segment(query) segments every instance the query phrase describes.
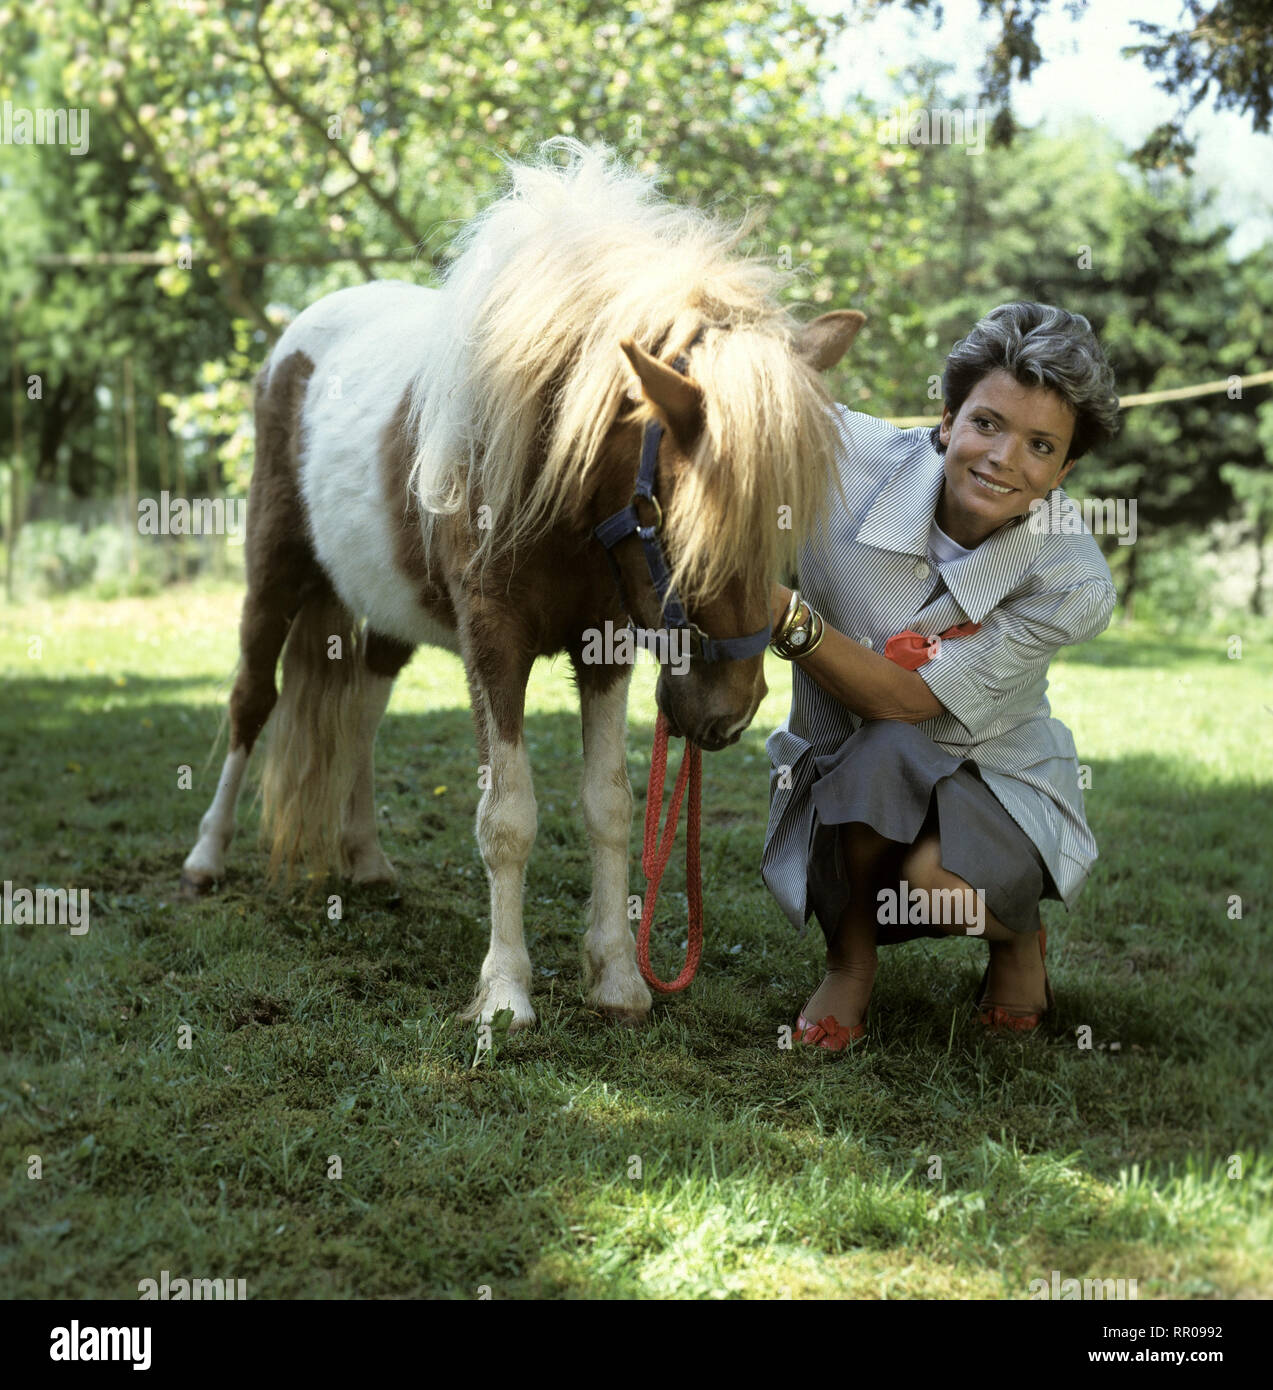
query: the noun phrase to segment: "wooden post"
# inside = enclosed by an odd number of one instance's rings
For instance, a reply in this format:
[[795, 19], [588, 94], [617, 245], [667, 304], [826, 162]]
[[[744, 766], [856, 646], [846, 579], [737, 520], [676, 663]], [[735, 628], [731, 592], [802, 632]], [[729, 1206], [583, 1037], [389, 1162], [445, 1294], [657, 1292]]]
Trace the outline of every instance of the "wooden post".
[[124, 358], [124, 404], [126, 424], [126, 480], [129, 547], [129, 574], [134, 577], [138, 574], [138, 480], [136, 426], [136, 405], [132, 356]]
[[1264, 614], [1263, 591], [1266, 571], [1265, 554], [1265, 544], [1269, 529], [1270, 513], [1260, 505], [1260, 498], [1256, 498], [1256, 518], [1254, 534], [1254, 541], [1256, 553], [1256, 571], [1250, 608], [1253, 615], [1261, 618]]
[[[219, 580], [224, 576], [225, 568], [223, 562], [223, 537], [214, 536], [210, 539], [205, 537], [200, 537], [200, 545], [209, 556], [208, 571], [213, 578]], [[213, 507], [220, 493], [221, 484], [219, 464], [216, 447], [208, 449], [207, 462], [207, 481], [209, 502]]]
[[155, 399], [156, 431], [159, 482], [161, 491], [170, 490], [167, 416], [158, 394]]
[[[155, 427], [159, 485], [161, 494], [169, 489], [169, 454], [166, 416], [158, 391], [155, 393]], [[161, 553], [164, 557], [163, 574], [163, 581], [166, 585], [172, 579], [172, 561], [173, 549], [171, 536], [164, 536], [161, 541]]]
[[1137, 558], [1139, 548], [1135, 545], [1127, 546], [1128, 552], [1126, 568], [1124, 574], [1123, 602], [1124, 606], [1124, 620], [1127, 624], [1134, 621], [1138, 581]]
[[116, 476], [115, 492], [112, 502], [118, 504], [117, 517], [121, 525], [127, 527], [131, 520], [122, 514], [127, 505], [126, 500], [127, 485], [124, 441], [122, 368], [111, 381], [111, 418], [113, 447]]
[[14, 603], [15, 555], [22, 524], [22, 492], [21, 483], [22, 461], [22, 426], [24, 401], [21, 386], [21, 370], [19, 362], [18, 325], [15, 311], [14, 324], [15, 341], [11, 365], [13, 453], [9, 494], [8, 540], [5, 583], [7, 602]]
[[[179, 432], [171, 438], [173, 453], [173, 494], [174, 502], [185, 495], [185, 475], [184, 442]], [[184, 582], [190, 578], [190, 545], [188, 536], [173, 537], [174, 551], [177, 557], [176, 576], [179, 581]]]

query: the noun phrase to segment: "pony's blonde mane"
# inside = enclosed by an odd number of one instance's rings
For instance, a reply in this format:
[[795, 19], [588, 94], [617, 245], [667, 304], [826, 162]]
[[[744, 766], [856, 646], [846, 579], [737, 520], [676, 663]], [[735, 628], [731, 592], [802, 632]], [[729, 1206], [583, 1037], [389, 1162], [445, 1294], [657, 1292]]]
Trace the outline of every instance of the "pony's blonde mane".
[[[480, 569], [548, 527], [583, 496], [607, 435], [625, 405], [628, 419], [646, 420], [657, 413], [643, 400], [633, 407], [628, 392], [637, 380], [618, 344], [628, 337], [669, 363], [703, 329], [688, 371], [704, 392], [705, 428], [663, 520], [674, 585], [688, 603], [709, 601], [730, 575], [745, 571], [764, 592], [781, 567], [793, 565], [802, 539], [824, 513], [828, 480], [834, 476], [834, 411], [819, 376], [791, 350], [796, 322], [776, 298], [793, 277], [765, 260], [731, 254], [752, 226], [750, 217], [736, 226], [658, 196], [653, 180], [622, 165], [611, 150], [559, 136], [541, 146], [536, 162], [511, 166], [512, 188], [462, 229], [444, 284], [440, 321], [454, 326], [455, 340], [437, 351], [413, 387], [411, 424], [417, 444], [412, 474], [428, 532], [442, 515], [469, 511], [471, 485], [488, 508], [471, 563]], [[570, 155], [565, 168], [551, 160], [557, 148]]]

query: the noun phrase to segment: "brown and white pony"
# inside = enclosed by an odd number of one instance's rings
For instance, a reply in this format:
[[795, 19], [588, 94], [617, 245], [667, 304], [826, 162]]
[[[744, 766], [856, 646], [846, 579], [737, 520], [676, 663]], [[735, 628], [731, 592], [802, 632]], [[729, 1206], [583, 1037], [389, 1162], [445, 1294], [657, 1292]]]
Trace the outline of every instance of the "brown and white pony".
[[[523, 878], [537, 829], [537, 809], [523, 731], [525, 688], [535, 658], [566, 651], [581, 695], [583, 812], [592, 847], [593, 882], [584, 954], [588, 1006], [629, 1022], [646, 1016], [652, 999], [637, 969], [627, 910], [631, 791], [624, 752], [630, 665], [590, 660], [607, 623], [658, 629], [662, 614], [635, 534], [614, 547], [628, 610], [593, 528], [631, 500], [646, 422], [661, 422], [656, 491], [672, 584], [698, 628], [718, 640], [769, 628], [771, 583], [822, 513], [835, 467], [832, 405], [816, 372], [840, 360], [864, 319], [855, 311], [831, 312], [801, 327], [776, 300], [789, 277], [766, 263], [730, 254], [747, 230], [671, 202], [609, 151], [560, 137], [512, 172], [512, 188], [465, 227], [441, 290], [383, 281], [330, 294], [299, 315], [277, 343], [256, 383], [256, 456], [249, 497], [240, 663], [230, 702], [230, 743], [217, 790], [181, 876], [187, 893], [206, 892], [221, 875], [251, 747], [274, 712], [263, 777], [263, 831], [271, 840], [270, 869], [341, 870], [358, 885], [394, 879], [378, 841], [373, 788], [373, 744], [395, 677], [421, 643], [450, 649], [464, 660], [479, 749], [477, 839], [490, 881], [491, 943], [466, 1018], [486, 1022], [511, 1007], [514, 1029], [534, 1022], [523, 930]], [[764, 696], [763, 650], [743, 660], [691, 661], [685, 675], [662, 666], [656, 696], [674, 731], [712, 750], [736, 741]]]

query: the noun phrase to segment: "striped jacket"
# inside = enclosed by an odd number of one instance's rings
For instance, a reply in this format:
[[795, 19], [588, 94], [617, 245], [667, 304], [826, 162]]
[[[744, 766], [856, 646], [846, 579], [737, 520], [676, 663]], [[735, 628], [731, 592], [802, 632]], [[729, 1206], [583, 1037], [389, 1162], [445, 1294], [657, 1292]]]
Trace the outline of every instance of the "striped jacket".
[[[987, 786], [1036, 845], [1068, 910], [1074, 904], [1098, 854], [1086, 822], [1073, 737], [1065, 725], [1051, 717], [1046, 695], [1048, 665], [1058, 648], [1092, 639], [1107, 626], [1116, 596], [1107, 563], [1089, 531], [1052, 534], [1025, 517], [1005, 525], [966, 555], [935, 565], [927, 545], [944, 477], [944, 466], [926, 428], [903, 430], [840, 406], [839, 474], [848, 510], [835, 503], [826, 532], [815, 534], [800, 551], [800, 592], [836, 630], [881, 653], [888, 638], [907, 629], [929, 636], [970, 621], [982, 624], [978, 633], [945, 641], [919, 672], [947, 712], [916, 726], [947, 751], [975, 761]], [[792, 663], [792, 703], [786, 723], [769, 736], [770, 801], [761, 875], [787, 917], [802, 933], [812, 908], [806, 901], [807, 859], [815, 822], [810, 786], [820, 776], [814, 761], [833, 753], [863, 722]], [[1059, 488], [1063, 508], [1075, 506]]]

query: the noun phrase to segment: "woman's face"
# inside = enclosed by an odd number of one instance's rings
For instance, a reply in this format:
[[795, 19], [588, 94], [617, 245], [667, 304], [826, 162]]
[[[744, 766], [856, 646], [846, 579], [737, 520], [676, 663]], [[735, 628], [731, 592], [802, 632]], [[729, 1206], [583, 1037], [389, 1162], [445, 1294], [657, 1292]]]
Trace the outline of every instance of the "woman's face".
[[956, 416], [944, 411], [939, 436], [946, 449], [944, 460], [945, 481], [936, 516], [938, 526], [960, 545], [975, 546], [1014, 517], [1028, 513], [1032, 500], [1045, 497], [1069, 473], [1074, 461], [1066, 462], [1076, 420], [1075, 412], [1058, 394], [1046, 388], [1021, 385], [1009, 372], [998, 368], [981, 379], [969, 394]]

